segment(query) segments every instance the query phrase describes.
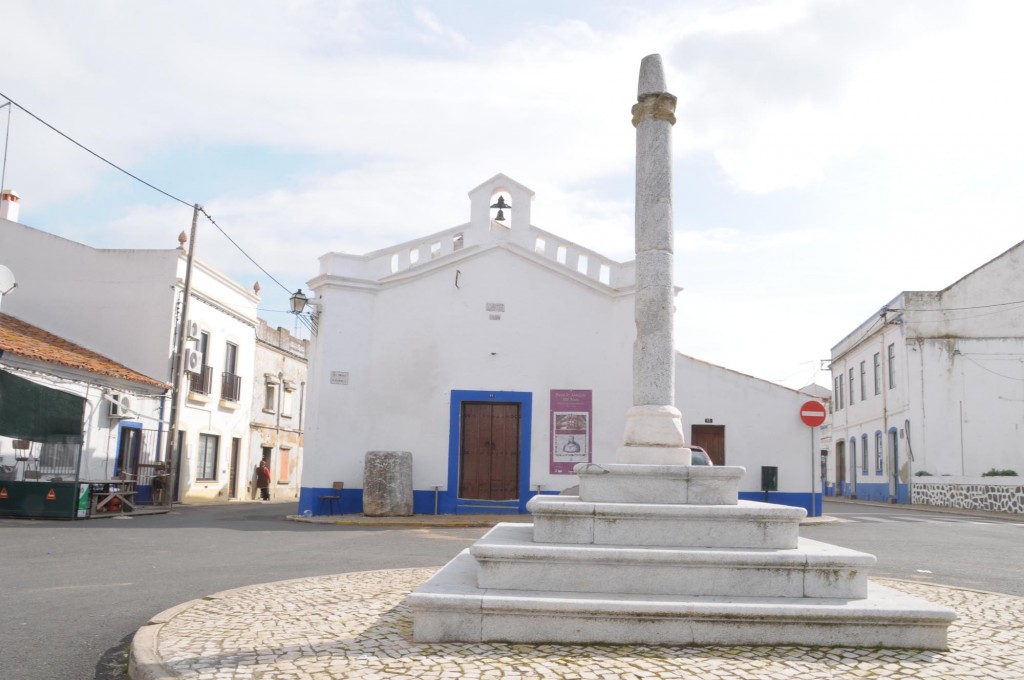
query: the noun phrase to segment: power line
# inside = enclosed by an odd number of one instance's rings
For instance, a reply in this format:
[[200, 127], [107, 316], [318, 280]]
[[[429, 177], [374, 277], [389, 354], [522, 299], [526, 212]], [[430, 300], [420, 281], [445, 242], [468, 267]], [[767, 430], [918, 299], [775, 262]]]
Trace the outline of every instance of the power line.
[[[8, 97], [0, 91], [0, 97], [7, 100], [8, 104], [16, 107], [61, 136], [98, 159], [126, 175], [165, 196], [189, 207], [194, 208], [196, 204], [178, 197], [144, 180], [85, 146]], [[233, 246], [255, 266], [286, 292], [292, 292], [257, 262], [234, 240], [227, 233], [206, 210], [201, 207], [199, 209], [202, 213]], [[5, 162], [6, 160], [6, 144], [5, 146]]]
[[264, 268], [260, 265], [226, 233], [214, 219], [214, 218], [207, 213], [204, 208], [200, 207], [200, 212], [230, 241], [246, 258], [286, 292], [290, 293], [292, 292]]
[[98, 159], [130, 177], [171, 199], [193, 208], [194, 203], [185, 200], [171, 194], [140, 178], [85, 146], [58, 129], [24, 107], [0, 92], [0, 96], [8, 100], [11, 104], [19, 109], [61, 136]]

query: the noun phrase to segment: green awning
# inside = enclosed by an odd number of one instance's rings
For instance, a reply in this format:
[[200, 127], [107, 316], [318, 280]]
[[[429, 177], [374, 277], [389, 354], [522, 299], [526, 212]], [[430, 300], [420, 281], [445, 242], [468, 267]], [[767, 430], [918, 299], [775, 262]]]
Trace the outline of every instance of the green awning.
[[47, 387], [0, 370], [0, 435], [14, 438], [43, 441], [54, 435], [70, 435], [81, 436], [85, 400], [81, 397]]

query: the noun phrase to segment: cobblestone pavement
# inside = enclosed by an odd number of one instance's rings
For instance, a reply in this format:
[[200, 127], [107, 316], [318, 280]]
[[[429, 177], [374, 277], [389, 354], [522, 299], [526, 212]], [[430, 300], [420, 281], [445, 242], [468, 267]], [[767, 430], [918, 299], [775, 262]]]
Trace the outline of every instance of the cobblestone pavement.
[[248, 586], [189, 602], [161, 613], [138, 632], [132, 644], [130, 676], [135, 680], [186, 678], [197, 680], [278, 680], [446, 678], [556, 678], [564, 680], [608, 680], [649, 678], [746, 679], [791, 678], [798, 679], [929, 678], [940, 680], [960, 678], [1024, 679], [1024, 598], [878, 578], [880, 584], [955, 608], [959, 617], [950, 628], [948, 652], [778, 646], [752, 647], [666, 647], [627, 645], [521, 645], [494, 643], [418, 644], [411, 642], [411, 614], [403, 602], [406, 595], [436, 571], [421, 568], [353, 573]]

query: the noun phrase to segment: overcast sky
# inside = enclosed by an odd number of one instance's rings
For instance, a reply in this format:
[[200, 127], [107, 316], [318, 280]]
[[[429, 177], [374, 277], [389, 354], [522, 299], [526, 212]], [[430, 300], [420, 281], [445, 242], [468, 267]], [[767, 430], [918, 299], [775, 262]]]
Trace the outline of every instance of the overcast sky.
[[[1024, 3], [940, 0], [706, 2], [540, 1], [511, 2], [339, 0], [176, 2], [5, 0], [0, 25], [0, 92], [78, 141], [176, 197], [201, 204], [238, 243], [289, 290], [307, 286], [326, 251], [367, 252], [464, 223], [470, 218], [467, 191], [500, 171], [534, 190], [533, 224], [622, 261], [633, 258], [634, 132], [629, 119], [641, 57], [662, 53], [669, 90], [679, 97], [674, 144], [678, 348], [689, 355], [792, 387], [830, 380], [817, 370], [834, 345], [902, 290], [939, 290], [1024, 238], [1024, 89], [1022, 85]], [[4, 182], [22, 195], [20, 222], [97, 247], [170, 248], [191, 222], [191, 209], [126, 178], [15, 108], [11, 116]], [[246, 285], [261, 281], [260, 317], [292, 329], [285, 294], [204, 220], [196, 253]]]

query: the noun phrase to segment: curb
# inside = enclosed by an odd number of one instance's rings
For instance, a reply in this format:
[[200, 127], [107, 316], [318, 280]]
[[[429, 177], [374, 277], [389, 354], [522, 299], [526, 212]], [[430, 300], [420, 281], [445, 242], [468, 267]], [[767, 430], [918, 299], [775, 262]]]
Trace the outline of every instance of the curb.
[[[412, 528], [489, 528], [500, 522], [528, 523], [533, 520], [531, 515], [517, 515], [502, 516], [481, 515], [479, 519], [464, 519], [465, 516], [447, 515], [417, 515], [410, 517], [368, 517], [361, 515], [328, 515], [316, 516], [286, 515], [285, 520], [311, 524], [350, 526]], [[800, 526], [807, 526], [838, 523], [838, 518], [826, 515], [815, 517], [808, 517], [800, 522]], [[456, 517], [460, 519], [446, 519]]]
[[165, 664], [158, 650], [158, 638], [160, 631], [166, 623], [179, 614], [198, 604], [201, 600], [190, 600], [162, 611], [153, 616], [144, 626], [140, 627], [132, 639], [129, 652], [127, 677], [133, 680], [172, 680], [180, 676]]

